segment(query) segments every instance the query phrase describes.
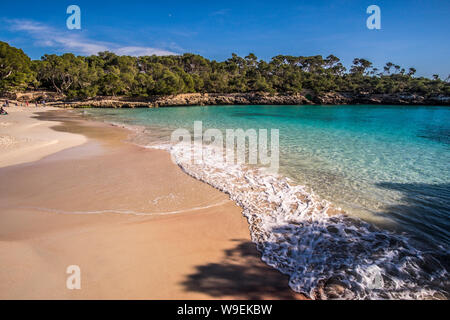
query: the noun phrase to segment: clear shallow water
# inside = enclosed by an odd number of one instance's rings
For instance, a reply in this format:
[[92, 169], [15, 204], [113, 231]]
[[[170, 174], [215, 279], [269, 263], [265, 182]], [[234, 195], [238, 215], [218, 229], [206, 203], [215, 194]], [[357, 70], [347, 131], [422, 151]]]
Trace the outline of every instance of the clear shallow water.
[[259, 106], [187, 107], [156, 109], [116, 110], [103, 110], [91, 109], [86, 112], [92, 115], [109, 121], [133, 125], [144, 126], [148, 129], [140, 138], [145, 145], [155, 139], [168, 141], [173, 128], [193, 129], [194, 121], [203, 121], [203, 128], [280, 129], [280, 173], [300, 184], [311, 188], [320, 198], [329, 200], [335, 205], [343, 208], [349, 216], [355, 216], [388, 230], [406, 233], [414, 242], [414, 246], [426, 250], [439, 247], [440, 262], [447, 268], [450, 238], [450, 108], [446, 107], [359, 106]]

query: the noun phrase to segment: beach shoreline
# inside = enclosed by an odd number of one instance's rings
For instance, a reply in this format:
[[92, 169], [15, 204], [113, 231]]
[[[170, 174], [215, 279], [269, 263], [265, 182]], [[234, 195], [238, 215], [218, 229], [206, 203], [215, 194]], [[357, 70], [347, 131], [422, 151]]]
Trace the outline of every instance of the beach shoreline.
[[[305, 292], [314, 299], [419, 299], [440, 298], [446, 291], [444, 277], [440, 276], [446, 273], [445, 264], [422, 267], [430, 262], [427, 252], [420, 249], [423, 243], [417, 244], [408, 234], [394, 229], [387, 225], [390, 221], [381, 221], [382, 215], [375, 216], [381, 223], [372, 223], [375, 219], [361, 219], [350, 210], [347, 214], [338, 210], [332, 216], [330, 211], [342, 198], [342, 192], [335, 198], [324, 197], [313, 188], [304, 187], [314, 180], [314, 174], [307, 179], [291, 179], [287, 170], [278, 175], [244, 165], [225, 163], [207, 146], [203, 145], [203, 160], [197, 164], [184, 156], [191, 144], [171, 143], [166, 140], [176, 128], [185, 128], [196, 121], [205, 121], [205, 128], [223, 129], [240, 127], [242, 118], [249, 122], [245, 129], [259, 127], [263, 115], [272, 117], [271, 128], [284, 128], [285, 138], [288, 130], [299, 137], [301, 147], [315, 140], [309, 134], [315, 131], [321, 136], [323, 131], [308, 126], [306, 137], [293, 126], [287, 126], [285, 120], [293, 117], [310, 119], [312, 115], [321, 118], [321, 114], [329, 122], [331, 113], [337, 120], [341, 114], [347, 119], [353, 110], [360, 115], [364, 112], [356, 112], [358, 106], [330, 108], [326, 107], [265, 107], [237, 106], [232, 107], [205, 107], [152, 110], [87, 110], [80, 112], [88, 117], [132, 129], [135, 133], [132, 142], [145, 147], [169, 150], [174, 162], [188, 174], [198, 180], [204, 182], [225, 193], [243, 209], [243, 213], [250, 225], [251, 237], [261, 253], [264, 262], [285, 274], [290, 275], [289, 287], [298, 292]], [[317, 169], [318, 178], [328, 185], [335, 183], [340, 190], [347, 185], [345, 180], [337, 180], [325, 170], [326, 161], [319, 165], [305, 168]], [[363, 110], [393, 113], [403, 112], [403, 108], [373, 108], [366, 106]], [[383, 290], [371, 290], [379, 276], [397, 280], [382, 283]], [[347, 146], [333, 145], [331, 149], [336, 151], [335, 155], [346, 155]], [[443, 280], [430, 283], [423, 275], [422, 270], [427, 270], [427, 276]], [[430, 248], [440, 262], [442, 251], [438, 248]], [[399, 267], [397, 273], [392, 272], [391, 265]], [[372, 190], [366, 183], [364, 190]], [[352, 117], [351, 122], [358, 120]], [[303, 166], [308, 162], [300, 162]], [[304, 171], [305, 167], [297, 169]]]
[[[28, 147], [15, 143], [10, 152], [0, 155], [0, 259], [2, 263], [0, 274], [0, 298], [5, 299], [303, 299], [303, 295], [297, 294], [288, 288], [288, 278], [265, 264], [251, 241], [247, 223], [240, 209], [224, 194], [208, 185], [189, 177], [170, 161], [170, 156], [167, 152], [142, 148], [125, 142], [129, 131], [106, 124], [83, 120], [73, 113], [45, 108], [35, 109], [8, 108], [11, 116], [1, 117], [1, 122], [12, 123], [1, 128], [0, 135], [12, 137], [8, 141], [21, 138], [26, 139], [50, 138], [59, 141], [50, 146], [39, 146], [40, 152], [30, 153]], [[66, 268], [71, 265], [80, 265], [82, 290], [70, 290], [66, 289]]]
[[39, 160], [51, 154], [86, 143], [87, 139], [82, 135], [78, 134], [71, 134], [63, 132], [56, 132], [50, 129], [54, 126], [59, 123], [48, 121], [39, 121], [35, 119], [36, 113], [40, 112], [55, 111], [59, 109], [55, 108], [43, 107], [31, 108], [10, 107], [5, 109], [9, 115], [0, 117], [0, 168]]
[[333, 92], [328, 92], [317, 94], [310, 90], [306, 90], [301, 93], [285, 94], [277, 93], [271, 94], [263, 92], [235, 93], [184, 93], [169, 95], [154, 95], [146, 97], [116, 96], [98, 96], [87, 98], [70, 99], [61, 94], [48, 91], [24, 92], [11, 93], [0, 99], [2, 103], [8, 99], [11, 104], [24, 107], [28, 102], [32, 105], [41, 105], [45, 102], [46, 106], [62, 108], [153, 108], [195, 106], [254, 105], [351, 105], [355, 104], [362, 105], [370, 105], [441, 106], [450, 106], [450, 97], [441, 95], [427, 96], [417, 93], [371, 94], [367, 93]]

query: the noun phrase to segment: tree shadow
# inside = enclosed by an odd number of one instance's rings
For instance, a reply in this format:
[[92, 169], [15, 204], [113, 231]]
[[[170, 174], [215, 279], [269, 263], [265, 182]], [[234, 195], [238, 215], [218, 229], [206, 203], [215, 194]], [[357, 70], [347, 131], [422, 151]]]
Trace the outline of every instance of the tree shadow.
[[[312, 293], [316, 299], [349, 299], [360, 298], [403, 299], [411, 293], [417, 293], [426, 288], [439, 292], [434, 298], [448, 298], [450, 284], [445, 275], [450, 270], [448, 238], [450, 227], [450, 185], [405, 184], [383, 183], [379, 187], [402, 191], [404, 199], [403, 204], [388, 208], [379, 214], [391, 217], [399, 224], [408, 225], [413, 222], [413, 227], [436, 242], [436, 237], [442, 239], [440, 247], [417, 247], [405, 237], [389, 233], [376, 227], [350, 217], [331, 217], [327, 223], [299, 223], [294, 226], [278, 227], [271, 230], [276, 239], [282, 239], [276, 236], [280, 235], [292, 244], [297, 243], [283, 252], [279, 262], [292, 258], [296, 262], [294, 268], [299, 271], [295, 276], [306, 277], [318, 277], [322, 279]], [[195, 271], [182, 284], [188, 291], [201, 292], [217, 298], [264, 299], [272, 298], [287, 299], [299, 298], [300, 295], [291, 290], [288, 285], [288, 277], [268, 266], [262, 261], [256, 247], [251, 241], [235, 240], [236, 244], [234, 248], [225, 251], [225, 256], [222, 262], [197, 266]], [[382, 279], [384, 283], [380, 288], [372, 288], [362, 284], [359, 273], [363, 271], [370, 271], [373, 266], [379, 267], [383, 272]], [[267, 242], [260, 245], [264, 248], [280, 250], [280, 242]], [[305, 250], [311, 251], [312, 255], [305, 258]], [[398, 268], [410, 260], [409, 267]], [[402, 281], [404, 285], [397, 287], [396, 280]], [[414, 247], [421, 250], [422, 254], [418, 256]], [[408, 236], [414, 235], [412, 228]], [[359, 290], [357, 297], [354, 290]], [[366, 228], [363, 232], [359, 227]]]
[[304, 299], [304, 296], [296, 293], [289, 288], [288, 283], [288, 276], [283, 275], [276, 270], [268, 266], [262, 261], [254, 243], [244, 240], [232, 240], [237, 243], [235, 247], [225, 251], [225, 257], [221, 263], [211, 263], [196, 267], [196, 272], [190, 275], [182, 284], [188, 291], [201, 292], [217, 298], [232, 298], [258, 300], [267, 299]]
[[438, 245], [449, 248], [450, 244], [450, 183], [440, 184], [410, 183], [394, 183], [384, 182], [376, 184], [379, 187], [395, 191], [400, 192], [402, 196], [400, 204], [390, 206], [384, 209], [379, 215], [392, 219], [396, 224], [400, 231], [404, 231], [413, 238], [427, 243], [432, 247]]

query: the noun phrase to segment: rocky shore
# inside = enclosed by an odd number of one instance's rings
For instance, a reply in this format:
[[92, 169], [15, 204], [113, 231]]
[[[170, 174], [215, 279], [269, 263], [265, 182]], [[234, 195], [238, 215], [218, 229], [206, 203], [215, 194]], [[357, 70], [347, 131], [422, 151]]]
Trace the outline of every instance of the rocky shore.
[[176, 106], [239, 105], [330, 105], [353, 104], [360, 104], [407, 105], [450, 105], [450, 97], [442, 96], [435, 96], [427, 97], [416, 94], [368, 94], [338, 93], [334, 92], [317, 95], [310, 93], [288, 95], [259, 93], [233, 93], [229, 94], [207, 93], [199, 93], [183, 94], [167, 96], [154, 96], [143, 98], [102, 96], [83, 100], [71, 100], [52, 92], [37, 91], [35, 92], [18, 93], [10, 94], [2, 99], [8, 99], [15, 103], [21, 104], [28, 100], [31, 103], [41, 103], [45, 101], [46, 105], [58, 107], [70, 107], [79, 108], [86, 107], [109, 108], [152, 108]]

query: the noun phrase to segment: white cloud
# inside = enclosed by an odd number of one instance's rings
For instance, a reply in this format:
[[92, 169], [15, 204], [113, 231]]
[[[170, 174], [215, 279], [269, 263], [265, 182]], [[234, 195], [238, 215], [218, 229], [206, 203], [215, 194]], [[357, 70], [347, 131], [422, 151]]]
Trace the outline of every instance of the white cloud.
[[144, 47], [130, 46], [126, 46], [128, 47], [121, 47], [115, 50], [114, 52], [119, 55], [141, 56], [156, 55], [174, 55], [175, 53], [168, 51], [163, 50], [154, 48]]
[[6, 20], [10, 30], [16, 32], [25, 32], [32, 38], [36, 45], [48, 47], [53, 47], [63, 51], [72, 52], [77, 54], [88, 55], [97, 54], [98, 52], [107, 51], [113, 52], [119, 55], [144, 56], [145, 55], [177, 55], [177, 53], [158, 48], [134, 46], [123, 46], [115, 43], [93, 40], [86, 37], [78, 31], [68, 31], [70, 30], [59, 31], [47, 25], [35, 21], [17, 19], [13, 20]]

